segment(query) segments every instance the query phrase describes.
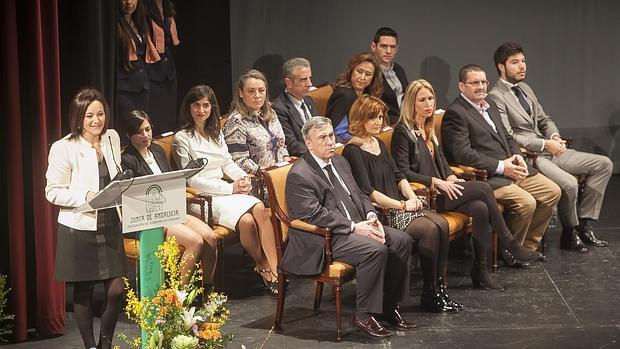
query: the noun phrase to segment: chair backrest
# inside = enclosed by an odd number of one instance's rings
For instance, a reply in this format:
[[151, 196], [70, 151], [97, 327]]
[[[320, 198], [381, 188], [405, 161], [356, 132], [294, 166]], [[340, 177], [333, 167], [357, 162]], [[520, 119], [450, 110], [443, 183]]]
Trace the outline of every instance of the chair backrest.
[[175, 134], [171, 134], [157, 139], [155, 139], [152, 141], [162, 147], [167, 158], [173, 170], [179, 169], [174, 158], [172, 155], [173, 151], [172, 150], [172, 143], [174, 135]]
[[389, 154], [391, 155], [391, 145], [393, 133], [394, 129], [390, 126], [388, 130], [384, 129], [379, 135], [379, 138], [383, 141]]
[[224, 129], [223, 128], [227, 120], [229, 114], [222, 114], [219, 119], [219, 123], [220, 129]]
[[436, 138], [440, 145], [441, 145], [441, 125], [445, 112], [444, 110], [440, 109], [439, 109], [435, 111], [434, 120], [434, 129]]
[[309, 92], [308, 94], [313, 100], [317, 108], [319, 115], [323, 116], [327, 116], [326, 113], [327, 103], [329, 99], [333, 92], [333, 89], [331, 85], [327, 84], [326, 85], [319, 87], [316, 89]]
[[265, 184], [266, 185], [272, 212], [271, 218], [276, 236], [276, 245], [278, 252], [278, 257], [280, 261], [283, 251], [283, 242], [287, 240], [288, 228], [282, 221], [289, 222], [288, 209], [285, 193], [287, 176], [293, 164], [291, 164], [284, 166], [270, 169], [262, 171]]

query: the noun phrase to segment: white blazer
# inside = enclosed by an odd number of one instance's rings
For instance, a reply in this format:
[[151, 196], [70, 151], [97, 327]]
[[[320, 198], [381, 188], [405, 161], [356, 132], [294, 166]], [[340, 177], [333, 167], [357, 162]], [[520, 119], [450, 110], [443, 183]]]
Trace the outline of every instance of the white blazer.
[[189, 186], [203, 191], [209, 194], [219, 196], [233, 194], [233, 184], [223, 180], [224, 174], [233, 180], [236, 180], [247, 175], [232, 159], [221, 131], [219, 137], [220, 146], [214, 142], [208, 141], [196, 132], [192, 138], [188, 132], [183, 130], [177, 132], [174, 136], [172, 145], [175, 161], [182, 167], [186, 166], [190, 159], [207, 158], [208, 162], [206, 166], [196, 175], [189, 178], [188, 181]]
[[[60, 207], [58, 222], [73, 229], [95, 231], [97, 227], [97, 218], [96, 211], [81, 213], [73, 213], [73, 208], [80, 206], [86, 202], [86, 195], [88, 191], [99, 192], [99, 173], [96, 152], [90, 143], [81, 137], [76, 140], [70, 140], [68, 135], [53, 143], [50, 150], [48, 160], [48, 168], [46, 174], [47, 183], [45, 189], [46, 198], [51, 203]], [[111, 179], [115, 177], [120, 167], [120, 141], [118, 133], [112, 129], [108, 129], [101, 137], [101, 147]]]

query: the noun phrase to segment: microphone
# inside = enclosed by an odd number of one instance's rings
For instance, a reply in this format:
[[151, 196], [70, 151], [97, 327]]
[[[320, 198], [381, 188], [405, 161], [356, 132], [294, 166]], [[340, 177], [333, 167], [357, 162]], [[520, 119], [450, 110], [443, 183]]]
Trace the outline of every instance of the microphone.
[[111, 136], [108, 135], [108, 138], [112, 155], [113, 161], [117, 170], [117, 174], [116, 175], [112, 180], [112, 181], [130, 179], [134, 177], [134, 173], [132, 170], [128, 169], [124, 171], [122, 169], [118, 164], [118, 163], [115, 158], [115, 157], [111, 140]]
[[182, 144], [173, 142], [172, 145], [174, 147], [178, 147], [184, 150], [185, 152], [188, 156], [190, 160], [189, 161], [184, 167], [183, 169], [200, 169], [204, 168], [207, 164], [208, 163], [208, 159], [204, 157], [194, 159], [190, 151], [185, 147]]

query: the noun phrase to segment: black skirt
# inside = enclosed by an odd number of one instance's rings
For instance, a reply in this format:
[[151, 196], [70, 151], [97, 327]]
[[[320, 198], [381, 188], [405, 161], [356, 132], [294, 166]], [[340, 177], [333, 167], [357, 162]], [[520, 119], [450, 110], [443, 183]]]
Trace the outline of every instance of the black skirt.
[[128, 268], [120, 224], [92, 231], [78, 230], [59, 224], [58, 228], [55, 273], [55, 279], [68, 282], [85, 281], [98, 281], [126, 275]]

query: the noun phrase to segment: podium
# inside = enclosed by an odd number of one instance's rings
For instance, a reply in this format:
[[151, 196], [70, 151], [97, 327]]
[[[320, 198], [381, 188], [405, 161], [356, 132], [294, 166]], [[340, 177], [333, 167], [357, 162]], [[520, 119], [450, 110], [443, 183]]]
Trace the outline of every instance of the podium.
[[[186, 178], [198, 172], [202, 168], [193, 168], [121, 180], [114, 180], [87, 202], [81, 206], [74, 209], [75, 213], [92, 211], [101, 209], [122, 207], [122, 221], [123, 233], [138, 232], [139, 248], [139, 277], [137, 283], [140, 298], [145, 297], [153, 298], [163, 282], [163, 272], [155, 253], [164, 240], [164, 227], [170, 225], [184, 223], [186, 219]], [[146, 341], [145, 332], [141, 329], [143, 348]]]

